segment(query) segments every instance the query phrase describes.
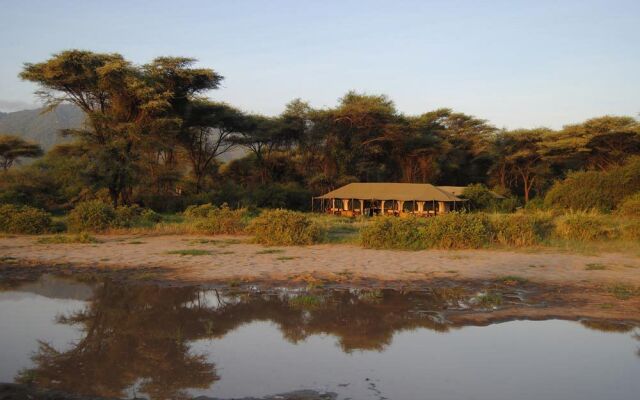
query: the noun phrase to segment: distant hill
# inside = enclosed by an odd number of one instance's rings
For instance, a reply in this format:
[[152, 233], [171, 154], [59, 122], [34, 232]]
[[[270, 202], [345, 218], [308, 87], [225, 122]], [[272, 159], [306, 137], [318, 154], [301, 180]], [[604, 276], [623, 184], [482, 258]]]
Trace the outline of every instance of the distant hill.
[[54, 110], [48, 113], [42, 114], [43, 109], [28, 110], [6, 113], [0, 113], [0, 133], [5, 134], [12, 134], [39, 143], [46, 151], [55, 145], [67, 140], [59, 135], [60, 129], [76, 128], [80, 127], [84, 119], [84, 116], [80, 109], [71, 105], [61, 105]]

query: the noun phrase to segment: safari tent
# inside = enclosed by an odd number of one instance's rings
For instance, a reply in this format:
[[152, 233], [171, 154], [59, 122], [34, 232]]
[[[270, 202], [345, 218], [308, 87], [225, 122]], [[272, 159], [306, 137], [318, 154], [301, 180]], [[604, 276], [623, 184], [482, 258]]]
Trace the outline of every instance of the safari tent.
[[361, 215], [407, 215], [432, 216], [456, 210], [465, 200], [448, 191], [443, 190], [439, 187], [429, 184], [397, 183], [352, 183], [312, 199], [312, 210], [334, 214], [350, 216]]

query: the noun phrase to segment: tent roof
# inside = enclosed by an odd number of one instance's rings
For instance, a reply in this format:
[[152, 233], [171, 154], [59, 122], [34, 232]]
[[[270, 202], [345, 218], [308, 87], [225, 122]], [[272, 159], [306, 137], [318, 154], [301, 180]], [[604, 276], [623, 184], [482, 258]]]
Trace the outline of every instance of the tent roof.
[[[454, 196], [458, 196], [458, 197], [463, 195], [464, 191], [467, 187], [465, 186], [438, 186], [438, 188], [446, 192], [453, 194]], [[494, 198], [499, 199], [504, 199], [505, 197], [498, 194], [492, 191], [490, 191]]]
[[430, 184], [394, 183], [351, 183], [316, 198], [332, 199], [330, 198], [347, 199], [380, 200], [425, 201], [464, 201], [453, 194], [442, 190], [439, 188]]

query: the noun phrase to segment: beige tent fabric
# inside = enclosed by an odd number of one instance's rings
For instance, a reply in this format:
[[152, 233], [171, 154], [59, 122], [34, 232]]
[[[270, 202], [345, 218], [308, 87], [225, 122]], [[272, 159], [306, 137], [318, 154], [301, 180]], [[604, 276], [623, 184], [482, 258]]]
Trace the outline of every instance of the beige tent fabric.
[[[462, 196], [464, 191], [467, 187], [465, 186], [438, 186], [438, 188], [448, 193], [450, 193], [458, 197]], [[497, 199], [504, 199], [505, 197], [498, 194], [492, 191], [489, 192]]]
[[464, 201], [451, 193], [444, 191], [437, 187], [430, 184], [390, 183], [351, 183], [328, 193], [316, 198], [323, 199], [351, 199], [374, 200], [428, 201], [438, 201], [453, 202]]

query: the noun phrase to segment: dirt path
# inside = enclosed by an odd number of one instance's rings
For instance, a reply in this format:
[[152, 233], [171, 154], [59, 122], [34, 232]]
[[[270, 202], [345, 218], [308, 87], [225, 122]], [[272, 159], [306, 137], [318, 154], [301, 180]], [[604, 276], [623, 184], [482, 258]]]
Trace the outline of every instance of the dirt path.
[[[368, 279], [386, 281], [409, 281], [447, 278], [461, 280], [492, 279], [507, 276], [518, 276], [534, 282], [567, 285], [616, 284], [621, 283], [640, 286], [640, 258], [631, 254], [613, 253], [586, 255], [546, 250], [527, 251], [473, 250], [450, 251], [434, 250], [412, 252], [362, 249], [356, 246], [331, 244], [300, 247], [266, 247], [249, 243], [248, 237], [158, 236], [137, 236], [112, 235], [98, 237], [101, 242], [96, 244], [40, 244], [37, 237], [21, 236], [0, 238], [0, 260], [18, 263], [45, 264], [71, 264], [78, 266], [117, 268], [139, 268], [149, 271], [159, 268], [167, 272], [164, 277], [180, 281], [202, 282], [241, 279], [248, 280], [289, 280], [307, 276], [342, 281], [356, 279]], [[187, 255], [194, 251], [200, 255]]]

